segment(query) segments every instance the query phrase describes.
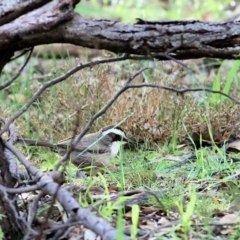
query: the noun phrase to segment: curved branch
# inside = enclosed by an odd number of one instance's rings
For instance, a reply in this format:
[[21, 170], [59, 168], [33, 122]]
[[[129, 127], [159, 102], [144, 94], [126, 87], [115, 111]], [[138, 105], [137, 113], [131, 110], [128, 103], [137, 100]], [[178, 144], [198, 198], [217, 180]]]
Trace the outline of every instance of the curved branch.
[[95, 120], [101, 116], [109, 109], [122, 93], [131, 88], [137, 88], [148, 87], [161, 89], [183, 94], [187, 92], [191, 92], [202, 91], [209, 92], [222, 95], [228, 98], [234, 102], [235, 103], [240, 105], [240, 102], [235, 99], [227, 94], [220, 91], [217, 91], [206, 88], [198, 88], [190, 89], [192, 88], [184, 89], [178, 89], [164, 86], [160, 86], [156, 84], [149, 84], [145, 83], [136, 85], [134, 84], [130, 84], [134, 78], [140, 74], [148, 68], [143, 68], [139, 70], [132, 76], [127, 80], [125, 85], [112, 97], [102, 109], [92, 116], [88, 123], [81, 133], [71, 143], [68, 151], [64, 156], [55, 166], [55, 170], [57, 171], [61, 165], [65, 162], [66, 162], [69, 157], [71, 152], [73, 151], [75, 147], [86, 133], [89, 131]]
[[227, 94], [221, 91], [218, 91], [207, 88], [194, 88], [178, 89], [170, 87], [162, 86], [160, 86], [156, 84], [151, 84], [143, 83], [145, 84], [133, 85], [134, 84], [128, 85], [128, 88], [137, 88], [148, 87], [161, 89], [178, 93], [183, 95], [184, 93], [191, 92], [200, 92], [200, 91], [213, 93], [214, 94], [218, 94], [224, 96], [229, 99], [233, 102], [238, 105], [240, 105], [240, 101], [239, 101]]
[[[10, 1], [2, 1], [0, 5], [0, 26], [9, 22], [30, 11], [41, 6], [50, 1], [51, 0], [26, 0], [22, 1], [12, 0]], [[16, 9], [16, 5], [18, 6]]]
[[[9, 164], [9, 171], [12, 177], [17, 177], [18, 175], [18, 165], [16, 160], [12, 153], [6, 148], [4, 148], [4, 154]], [[15, 144], [18, 138], [18, 133], [16, 127], [12, 124], [10, 124], [9, 127], [8, 132], [9, 130], [9, 137], [8, 142], [12, 143], [10, 144]], [[0, 117], [0, 122], [6, 124], [6, 120], [4, 118]]]
[[[80, 220], [84, 226], [90, 229], [102, 237], [103, 240], [117, 239], [118, 231], [112, 227], [109, 223], [104, 220], [99, 218], [92, 214], [90, 210], [80, 207], [78, 201], [74, 199], [70, 193], [65, 189], [63, 188], [57, 183], [47, 174], [45, 174], [28, 161], [20, 151], [14, 146], [8, 142], [6, 142], [5, 145], [19, 160], [29, 171], [31, 175], [35, 176], [36, 180], [42, 187], [43, 192], [52, 196], [56, 195], [56, 199], [63, 207], [73, 219], [75, 221]], [[129, 240], [132, 238], [125, 236], [124, 239]]]
[[41, 187], [38, 185], [29, 186], [20, 188], [11, 188], [5, 187], [1, 185], [0, 186], [0, 191], [4, 192], [4, 191], [8, 193], [13, 193], [17, 194], [20, 193], [24, 193], [32, 191], [39, 190]]
[[44, 91], [50, 87], [55, 85], [65, 80], [70, 76], [77, 72], [78, 71], [88, 67], [91, 67], [100, 64], [113, 62], [120, 61], [128, 59], [130, 59], [132, 58], [127, 56], [123, 56], [121, 57], [111, 58], [107, 59], [94, 61], [86, 64], [81, 64], [81, 63], [75, 67], [71, 69], [66, 73], [50, 81], [49, 81], [42, 85], [40, 89], [34, 94], [30, 100], [19, 109], [16, 113], [11, 116], [5, 124], [5, 126], [1, 129], [0, 134], [1, 135], [6, 131], [7, 131], [9, 126], [11, 123], [25, 112], [28, 110], [28, 109], [32, 104], [35, 101], [41, 96]]
[[22, 56], [26, 54], [28, 52], [30, 52], [28, 51], [32, 48], [24, 50], [20, 53], [20, 54], [11, 58], [9, 62], [21, 57]]
[[[24, 27], [21, 21], [16, 21], [0, 27], [0, 51], [6, 49], [11, 49], [18, 50], [36, 45], [54, 43], [59, 42], [64, 43], [68, 43], [89, 48], [104, 49], [117, 53], [127, 53], [142, 56], [154, 57], [160, 60], [179, 59], [188, 59], [205, 57], [231, 59], [239, 59], [240, 43], [240, 22], [236, 21], [220, 22], [184, 21], [175, 21], [155, 22], [139, 20], [134, 24], [124, 24], [120, 22], [114, 22], [106, 20], [98, 20], [85, 18], [76, 13], [71, 12], [67, 19], [66, 15], [70, 13], [68, 11], [64, 16], [67, 21], [59, 25], [49, 21], [49, 17], [55, 8], [51, 7], [42, 15], [38, 15], [45, 24], [46, 28], [39, 24], [30, 16], [24, 15]], [[173, 48], [177, 48], [172, 52], [164, 55], [168, 50]]]
[[145, 67], [137, 71], [134, 75], [129, 77], [125, 85], [112, 97], [104, 107], [91, 117], [91, 118], [84, 129], [82, 131], [71, 143], [67, 152], [63, 157], [55, 166], [55, 171], [57, 171], [62, 164], [68, 160], [71, 153], [82, 138], [90, 129], [92, 126], [95, 120], [101, 116], [110, 108], [120, 95], [128, 89], [128, 86], [130, 82], [144, 71], [148, 69], [149, 68]]
[[0, 86], [0, 90], [2, 90], [11, 85], [19, 76], [29, 61], [31, 57], [33, 50], [33, 49], [32, 47], [29, 51], [28, 49], [29, 53], [29, 54], [24, 63], [21, 67], [16, 75], [9, 81]]

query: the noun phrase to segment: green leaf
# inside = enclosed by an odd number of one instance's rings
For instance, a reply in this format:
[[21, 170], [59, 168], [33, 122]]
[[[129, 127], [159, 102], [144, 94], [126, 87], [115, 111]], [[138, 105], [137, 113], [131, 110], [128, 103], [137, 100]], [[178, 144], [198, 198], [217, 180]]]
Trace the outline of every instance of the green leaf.
[[[231, 69], [228, 74], [225, 85], [223, 89], [223, 91], [225, 94], [229, 94], [231, 86], [232, 83], [236, 75], [240, 65], [240, 60], [235, 60], [233, 64]], [[224, 96], [222, 96], [221, 99], [224, 100], [227, 98]]]

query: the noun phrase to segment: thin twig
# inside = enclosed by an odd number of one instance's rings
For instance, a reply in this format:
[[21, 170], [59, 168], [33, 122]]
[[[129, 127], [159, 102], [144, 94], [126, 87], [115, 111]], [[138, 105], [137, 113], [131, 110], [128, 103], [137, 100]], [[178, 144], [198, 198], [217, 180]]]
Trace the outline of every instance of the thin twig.
[[156, 59], [158, 55], [158, 58], [160, 56], [164, 56], [165, 58], [173, 61], [184, 67], [188, 67], [186, 66], [188, 65], [179, 60], [166, 53], [162, 54], [156, 54]]
[[127, 197], [131, 198], [135, 196], [134, 195], [142, 194], [151, 195], [155, 198], [159, 205], [160, 206], [163, 208], [164, 208], [164, 205], [160, 200], [157, 194], [163, 194], [163, 193], [159, 191], [143, 190], [134, 190], [130, 191], [121, 192], [118, 194], [110, 197], [110, 199], [107, 197], [106, 196], [107, 199], [101, 197], [101, 200], [96, 202], [91, 205], [90, 205], [93, 210], [96, 211], [99, 206], [102, 205], [106, 204], [110, 201], [115, 202], [117, 202], [120, 197]]
[[203, 226], [201, 227], [212, 226], [233, 226], [238, 225], [239, 227], [239, 221], [235, 222], [224, 222], [226, 223], [222, 222], [224, 223], [218, 222], [202, 223], [191, 224], [191, 226], [195, 227], [199, 227]]
[[130, 76], [126, 83], [124, 88], [123, 89], [130, 83], [139, 75], [145, 71], [146, 70], [150, 68], [146, 67], [144, 68], [143, 68], [137, 71], [134, 75]]
[[27, 48], [29, 49], [24, 50], [18, 55], [10, 59], [10, 61], [12, 61], [24, 55], [31, 50], [31, 48]]
[[191, 92], [202, 91], [209, 92], [222, 95], [228, 98], [234, 102], [235, 103], [240, 105], [240, 102], [233, 98], [227, 94], [220, 91], [216, 91], [211, 89], [205, 88], [196, 88], [178, 89], [170, 87], [162, 86], [156, 84], [152, 84], [146, 83], [135, 85], [137, 84], [130, 84], [133, 79], [137, 76], [139, 75], [148, 68], [143, 68], [138, 71], [132, 76], [128, 79], [126, 83], [108, 102], [101, 110], [94, 115], [92, 116], [87, 125], [78, 137], [74, 140], [70, 146], [68, 151], [60, 161], [56, 164], [55, 168], [56, 172], [62, 164], [69, 158], [70, 154], [81, 139], [90, 129], [96, 119], [103, 115], [112, 105], [122, 93], [129, 89], [133, 88], [137, 88], [148, 87], [162, 89], [170, 91], [175, 92], [182, 95], [187, 92]]
[[[20, 216], [17, 209], [16, 208], [15, 200], [9, 198], [9, 195], [6, 190], [5, 192], [5, 187], [4, 187], [0, 185], [0, 190], [3, 194], [3, 197], [7, 203], [8, 203], [13, 215], [14, 215], [15, 220], [15, 224], [17, 228], [22, 230], [24, 234], [24, 231], [29, 230], [27, 231], [36, 236], [37, 232], [29, 226], [24, 218]], [[24, 223], [24, 227], [23, 225]]]
[[[186, 64], [170, 55], [171, 52], [174, 52], [181, 47], [182, 43], [182, 42], [181, 42], [180, 46], [177, 46], [170, 49], [163, 53], [160, 53], [156, 54], [155, 58], [162, 56], [166, 58], [167, 59], [171, 60], [184, 67], [187, 67], [187, 64]], [[184, 41], [182, 39], [181, 39], [181, 41]]]
[[19, 70], [15, 76], [9, 81], [0, 86], [0, 90], [2, 90], [6, 88], [12, 84], [19, 76], [29, 61], [31, 57], [33, 50], [33, 49], [32, 47], [29, 51], [28, 49], [29, 53], [29, 54], [24, 63]]
[[54, 226], [52, 226], [52, 227], [45, 230], [44, 229], [44, 234], [49, 234], [53, 232], [61, 229], [70, 227], [82, 224], [82, 221], [69, 221], [69, 222], [61, 224], [57, 224]]
[[[79, 118], [79, 111], [78, 109], [77, 114], [75, 125], [75, 128], [74, 128], [72, 137], [69, 145], [71, 146], [73, 143], [74, 139], [77, 134], [77, 133], [79, 126], [79, 121], [80, 123]], [[66, 170], [67, 162], [66, 160], [64, 165], [63, 163], [63, 168], [62, 172], [65, 172]], [[69, 152], [69, 154], [66, 158], [66, 159], [70, 159], [69, 157], [71, 152]], [[58, 170], [59, 169], [55, 170], [58, 171]]]
[[[118, 233], [116, 229], [111, 226], [108, 222], [96, 216], [88, 209], [80, 207], [79, 203], [72, 196], [67, 190], [63, 188], [57, 183], [47, 174], [45, 174], [40, 170], [28, 161], [22, 153], [14, 146], [10, 142], [3, 143], [20, 161], [36, 179], [42, 187], [43, 192], [52, 196], [56, 194], [56, 198], [63, 208], [67, 211], [69, 215], [73, 217], [73, 220], [77, 221], [80, 220], [85, 227], [93, 231], [104, 239], [116, 239]], [[130, 237], [124, 236], [123, 239], [130, 240]], [[30, 227], [27, 223], [27, 227], [30, 228]]]
[[36, 215], [39, 201], [44, 195], [42, 191], [40, 191], [36, 197], [34, 199], [32, 203], [28, 203], [28, 212], [27, 221], [30, 226], [31, 226], [32, 223]]
[[218, 94], [222, 95], [226, 97], [236, 104], [240, 105], [240, 101], [239, 101], [225, 93], [221, 91], [218, 91], [207, 88], [194, 88], [178, 89], [170, 87], [162, 86], [156, 84], [152, 84], [145, 83], [137, 85], [134, 84], [128, 85], [128, 88], [137, 88], [148, 87], [161, 89], [169, 91], [175, 92], [182, 95], [185, 93], [190, 92], [201, 92], [199, 91], [214, 93], [214, 94]]
[[69, 157], [71, 153], [82, 138], [90, 129], [92, 126], [95, 120], [104, 114], [109, 109], [122, 93], [126, 91], [128, 88], [130, 82], [148, 68], [145, 67], [137, 71], [134, 75], [130, 76], [126, 82], [126, 84], [111, 98], [104, 107], [91, 117], [91, 118], [86, 126], [82, 131], [77, 137], [77, 138], [73, 140], [67, 152], [63, 157], [55, 166], [54, 170], [57, 171], [58, 171], [59, 167], [65, 162], [66, 162]]
[[0, 186], [0, 191], [3, 191], [1, 192], [5, 191], [9, 193], [13, 193], [18, 194], [34, 191], [39, 189], [42, 187], [39, 185], [34, 185], [25, 187], [17, 188], [11, 188], [5, 187], [1, 185]]
[[[1, 129], [0, 134], [1, 135], [6, 131], [7, 131], [10, 124], [21, 115], [28, 110], [28, 109], [33, 103], [35, 101], [41, 96], [44, 91], [50, 87], [55, 85], [65, 80], [70, 76], [77, 72], [77, 71], [81, 70], [85, 68], [92, 67], [99, 64], [109, 63], [114, 62], [121, 61], [129, 59], [132, 59], [132, 57], [127, 55], [123, 55], [125, 56], [119, 57], [106, 59], [94, 61], [90, 62], [91, 63], [83, 64], [79, 63], [78, 65], [71, 69], [66, 73], [50, 81], [49, 81], [42, 85], [40, 89], [34, 94], [30, 100], [26, 103], [14, 114], [10, 117], [3, 128]], [[145, 59], [148, 57], [144, 57], [141, 59]]]
[[[44, 220], [41, 225], [39, 231], [39, 235], [34, 239], [36, 240], [40, 240], [42, 239], [44, 234], [43, 232], [44, 230], [47, 226], [49, 218], [53, 210], [53, 208], [55, 201], [57, 197], [58, 192], [60, 187], [60, 185], [58, 185], [58, 187], [55, 193], [52, 197], [51, 202], [44, 218]], [[33, 220], [32, 218], [31, 220]]]

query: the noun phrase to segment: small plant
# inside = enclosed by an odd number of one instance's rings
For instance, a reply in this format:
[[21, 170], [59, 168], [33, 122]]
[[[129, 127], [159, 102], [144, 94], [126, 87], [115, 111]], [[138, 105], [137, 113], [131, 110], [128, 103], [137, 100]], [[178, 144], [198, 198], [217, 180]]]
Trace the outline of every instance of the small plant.
[[138, 205], [133, 205], [132, 208], [132, 221], [131, 232], [131, 236], [133, 239], [137, 239], [137, 231], [139, 220], [139, 214], [140, 210]]
[[105, 191], [104, 194], [104, 200], [106, 203], [106, 204], [101, 206], [99, 210], [100, 214], [105, 218], [108, 218], [108, 220], [111, 220], [111, 217], [113, 213], [116, 209], [122, 208], [123, 203], [129, 198], [127, 197], [119, 197], [117, 201], [113, 202], [111, 202], [111, 196], [108, 189], [108, 185], [105, 177], [100, 173], [99, 172], [99, 176], [101, 180], [101, 182], [103, 186]]
[[186, 208], [186, 211], [184, 211], [184, 206], [178, 202], [176, 202], [176, 204], [178, 207], [182, 221], [181, 224], [183, 232], [186, 234], [190, 231], [191, 223], [192, 225], [191, 219], [192, 215], [193, 215], [196, 202], [197, 198], [197, 195], [195, 190], [192, 185], [189, 185], [189, 199], [190, 199], [188, 204]]
[[118, 209], [117, 220], [117, 227], [118, 233], [117, 240], [123, 240], [124, 238], [124, 225], [123, 214], [122, 209]]
[[1, 226], [0, 227], [0, 240], [3, 240], [4, 238], [4, 236]]
[[[235, 60], [233, 63], [231, 68], [227, 76], [222, 92], [226, 94], [229, 94], [233, 81], [237, 75], [238, 70], [240, 65], [240, 61], [239, 60]], [[226, 65], [227, 61], [226, 59], [225, 61], [223, 61], [219, 69], [215, 79], [213, 83], [212, 90], [215, 91], [221, 91], [221, 83], [223, 83], [221, 76], [221, 71], [224, 65]], [[212, 94], [211, 98], [209, 100], [211, 104], [211, 101], [214, 105], [214, 103], [218, 103], [226, 100], [227, 98], [224, 96], [220, 96], [217, 94]]]
[[[3, 240], [4, 238], [4, 234], [0, 225], [0, 240]], [[2, 214], [1, 214], [0, 215], [0, 220], [6, 216]]]

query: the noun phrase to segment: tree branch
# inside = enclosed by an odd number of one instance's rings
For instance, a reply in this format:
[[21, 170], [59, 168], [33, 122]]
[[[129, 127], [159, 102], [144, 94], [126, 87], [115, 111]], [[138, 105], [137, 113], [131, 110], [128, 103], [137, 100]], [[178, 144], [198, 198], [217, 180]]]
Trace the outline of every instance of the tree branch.
[[200, 92], [200, 91], [213, 93], [214, 94], [218, 94], [224, 96], [229, 99], [233, 102], [238, 105], [240, 105], [240, 101], [239, 101], [227, 94], [221, 91], [218, 91], [207, 88], [192, 88], [178, 89], [170, 87], [162, 86], [155, 84], [151, 84], [143, 83], [145, 84], [134, 85], [132, 84], [127, 87], [130, 88], [137, 88], [148, 87], [161, 89], [174, 92], [180, 94], [184, 95], [182, 94], [189, 92]]
[[19, 76], [29, 61], [31, 57], [33, 50], [33, 49], [32, 47], [29, 51], [29, 54], [26, 59], [24, 63], [21, 67], [17, 73], [12, 79], [0, 86], [0, 90], [2, 90], [11, 85]]
[[[51, 0], [26, 0], [22, 1], [14, 0], [8, 1], [10, 0], [3, 0], [0, 5], [0, 26], [9, 22], [28, 12], [45, 4]], [[17, 5], [17, 9], [16, 7]]]
[[16, 188], [8, 188], [1, 185], [0, 186], [0, 191], [4, 192], [4, 191], [8, 193], [13, 193], [17, 194], [20, 193], [24, 193], [37, 190], [41, 188], [39, 185], [27, 186], [28, 187]]
[[[6, 142], [5, 145], [19, 160], [29, 171], [36, 179], [42, 187], [43, 192], [52, 196], [56, 195], [57, 200], [63, 207], [73, 219], [73, 221], [78, 221], [80, 220], [85, 227], [90, 229], [103, 238], [101, 239], [108, 240], [117, 239], [117, 230], [112, 227], [109, 223], [102, 219], [100, 219], [91, 213], [90, 209], [80, 208], [78, 201], [74, 199], [70, 193], [65, 189], [60, 186], [55, 182], [53, 180], [48, 174], [45, 174], [28, 161], [24, 156], [18, 149], [8, 142]], [[130, 240], [131, 238], [125, 236], [123, 239]]]
[[[104, 20], [97, 20], [85, 18], [76, 13], [69, 14], [68, 21], [60, 24], [49, 23], [48, 17], [54, 8], [50, 6], [47, 12], [40, 10], [45, 13], [40, 16], [38, 12], [39, 19], [45, 23], [46, 29], [40, 24], [36, 24], [36, 20], [27, 15], [21, 16], [24, 20], [24, 27], [21, 21], [16, 21], [0, 27], [0, 51], [7, 48], [13, 50], [18, 50], [36, 45], [53, 43], [57, 42], [70, 43], [80, 46], [99, 49], [105, 49], [117, 53], [127, 53], [142, 56], [154, 57], [160, 60], [197, 58], [206, 57], [228, 59], [239, 59], [240, 43], [240, 22], [236, 21], [220, 22], [184, 21], [176, 21], [154, 22], [139, 20], [134, 25]], [[166, 55], [164, 53], [173, 48], [177, 49]]]
[[126, 81], [126, 84], [114, 95], [102, 109], [92, 116], [85, 128], [83, 130], [78, 136], [78, 137], [71, 142], [70, 146], [68, 151], [62, 159], [56, 164], [55, 168], [56, 172], [62, 164], [66, 162], [69, 157], [71, 153], [82, 138], [90, 129], [96, 119], [103, 115], [109, 109], [122, 93], [129, 89], [134, 88], [139, 88], [148, 87], [166, 90], [178, 93], [179, 94], [183, 94], [187, 92], [191, 92], [202, 91], [209, 92], [222, 95], [228, 98], [240, 106], [240, 102], [235, 99], [227, 94], [220, 91], [216, 91], [211, 89], [205, 88], [196, 88], [178, 89], [170, 87], [162, 86], [155, 84], [149, 84], [145, 83], [136, 85], [137, 84], [130, 84], [134, 78], [140, 74], [148, 68], [143, 68], [138, 71]]
[[[11, 123], [25, 112], [26, 112], [31, 105], [35, 101], [41, 96], [44, 91], [50, 87], [55, 85], [67, 79], [68, 77], [81, 70], [88, 67], [92, 67], [99, 64], [108, 63], [126, 60], [131, 58], [131, 56], [127, 56], [125, 55], [121, 57], [119, 57], [106, 59], [94, 61], [91, 62], [86, 64], [81, 64], [81, 63], [75, 67], [71, 69], [66, 73], [52, 80], [47, 82], [41, 86], [41, 87], [32, 97], [29, 101], [25, 104], [14, 114], [6, 121], [5, 126], [1, 129], [0, 134], [1, 135], [6, 131], [7, 131]], [[146, 57], [142, 57], [142, 59], [146, 59]]]
[[122, 93], [126, 91], [130, 82], [148, 68], [143, 68], [139, 70], [132, 76], [130, 76], [126, 82], [126, 84], [113, 96], [104, 107], [91, 117], [91, 118], [86, 126], [82, 131], [71, 143], [67, 152], [63, 157], [55, 166], [54, 170], [57, 171], [61, 165], [63, 165], [64, 161], [65, 163], [69, 157], [71, 153], [74, 149], [85, 134], [89, 131], [93, 124], [95, 120], [104, 114], [109, 109]]

